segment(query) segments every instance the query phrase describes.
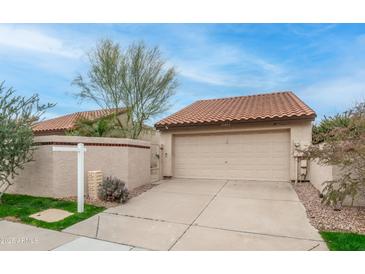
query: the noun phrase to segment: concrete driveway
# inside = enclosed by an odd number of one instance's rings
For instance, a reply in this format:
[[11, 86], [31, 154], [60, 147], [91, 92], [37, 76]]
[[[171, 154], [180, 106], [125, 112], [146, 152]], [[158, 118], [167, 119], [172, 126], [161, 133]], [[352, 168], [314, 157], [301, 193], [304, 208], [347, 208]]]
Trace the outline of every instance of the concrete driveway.
[[316, 229], [310, 225], [303, 206], [289, 183], [281, 182], [240, 181], [222, 180], [172, 179], [163, 181], [159, 185], [137, 197], [130, 200], [127, 204], [112, 208], [87, 220], [68, 228], [63, 232], [152, 250], [327, 250], [326, 246]]

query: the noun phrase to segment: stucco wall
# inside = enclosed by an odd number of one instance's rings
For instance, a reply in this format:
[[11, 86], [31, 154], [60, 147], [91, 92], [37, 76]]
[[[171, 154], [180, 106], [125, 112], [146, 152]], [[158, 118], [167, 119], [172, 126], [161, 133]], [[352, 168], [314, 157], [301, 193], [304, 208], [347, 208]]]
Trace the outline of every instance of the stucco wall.
[[320, 165], [315, 160], [311, 160], [310, 162], [309, 171], [309, 179], [313, 186], [321, 192], [323, 191], [324, 186], [323, 184], [324, 182], [333, 180], [333, 168], [332, 166], [328, 166]]
[[214, 126], [198, 127], [186, 129], [169, 129], [161, 131], [160, 136], [160, 141], [163, 148], [163, 155], [162, 159], [163, 169], [163, 176], [174, 176], [173, 167], [173, 142], [174, 136], [181, 134], [191, 134], [214, 133], [224, 133], [235, 132], [256, 131], [279, 130], [290, 130], [291, 155], [290, 156], [290, 179], [295, 181], [295, 169], [294, 152], [295, 150], [294, 143], [299, 143], [303, 146], [311, 144], [312, 134], [312, 121], [304, 120], [299, 120], [297, 121], [286, 121], [268, 122], [246, 123], [240, 125], [222, 126]]
[[[314, 160], [310, 161], [310, 166], [309, 175], [310, 181], [315, 188], [322, 192], [325, 186], [324, 183], [327, 181], [331, 181], [335, 180], [340, 177], [343, 172], [339, 166], [330, 166], [320, 165]], [[361, 190], [354, 200], [354, 206], [365, 206], [365, 190]], [[344, 201], [343, 205], [347, 206], [351, 205], [351, 200], [348, 196]]]
[[115, 176], [126, 182], [129, 190], [144, 184], [150, 183], [150, 143], [146, 141], [114, 138], [102, 138], [70, 136], [40, 136], [35, 138], [35, 142], [40, 143], [34, 155], [34, 161], [27, 164], [25, 169], [15, 179], [14, 185], [10, 188], [10, 192], [24, 194], [43, 196], [61, 197], [76, 196], [77, 166], [77, 154], [74, 152], [52, 152], [52, 147], [60, 145], [65, 146], [74, 146], [78, 143], [84, 143], [87, 150], [85, 153], [85, 185], [87, 182], [87, 171], [95, 170], [99, 170], [103, 171], [104, 176]]

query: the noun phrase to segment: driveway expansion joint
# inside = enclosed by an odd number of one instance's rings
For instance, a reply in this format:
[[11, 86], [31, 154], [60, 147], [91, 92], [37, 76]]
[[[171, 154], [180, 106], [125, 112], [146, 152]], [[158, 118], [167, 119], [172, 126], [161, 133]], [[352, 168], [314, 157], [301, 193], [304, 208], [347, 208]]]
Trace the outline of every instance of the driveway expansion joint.
[[298, 200], [294, 200], [276, 199], [258, 198], [240, 197], [232, 195], [228, 195], [222, 194], [217, 196], [220, 196], [218, 197], [227, 198], [239, 199], [252, 200], [261, 200], [265, 201], [282, 202], [300, 203], [302, 203]]
[[218, 195], [227, 184], [228, 184], [229, 180], [226, 180], [226, 181], [213, 196], [206, 205], [200, 212], [198, 215], [182, 234], [176, 240], [170, 247], [168, 250], [169, 251], [173, 248], [186, 233], [192, 226], [201, 215], [211, 203]]
[[307, 250], [307, 251], [311, 251], [318, 247], [320, 244], [319, 242], [318, 244]]
[[216, 229], [218, 230], [234, 232], [238, 233], [249, 234], [258, 235], [275, 237], [280, 238], [286, 238], [300, 240], [307, 241], [322, 242], [326, 242], [323, 240], [313, 239], [289, 236], [273, 234], [263, 233], [249, 231], [241, 230], [228, 229], [224, 228], [220, 228], [208, 226], [201, 225], [197, 224], [193, 224], [194, 226], [199, 227], [212, 229]]
[[146, 220], [150, 221], [163, 222], [175, 224], [182, 225], [189, 225], [188, 223], [184, 223], [178, 222], [169, 221], [161, 219], [157, 219], [145, 217], [130, 215], [117, 213], [111, 212], [102, 212], [103, 214], [107, 214], [111, 215], [127, 217], [132, 218]]
[[157, 190], [153, 190], [153, 192], [162, 193], [174, 194], [183, 195], [188, 195], [205, 196], [213, 196], [216, 194], [211, 194], [195, 193], [183, 192], [173, 191]]
[[[86, 238], [99, 240], [104, 241], [110, 243], [121, 245], [124, 245], [132, 247], [129, 249], [130, 251], [134, 248], [136, 248], [147, 249], [147, 248], [139, 246], [131, 245], [127, 243], [120, 242], [108, 240], [103, 239], [96, 237], [92, 237], [85, 235], [78, 234], [69, 232], [62, 232], [64, 233], [78, 237], [82, 237]], [[59, 246], [58, 245], [55, 249], [65, 244], [65, 243]], [[153, 251], [152, 249], [148, 249], [148, 250]], [[69, 242], [76, 240], [74, 239]], [[50, 250], [51, 252], [53, 249]]]
[[98, 215], [97, 224], [95, 238], [98, 238], [99, 227], [100, 223], [100, 215]]

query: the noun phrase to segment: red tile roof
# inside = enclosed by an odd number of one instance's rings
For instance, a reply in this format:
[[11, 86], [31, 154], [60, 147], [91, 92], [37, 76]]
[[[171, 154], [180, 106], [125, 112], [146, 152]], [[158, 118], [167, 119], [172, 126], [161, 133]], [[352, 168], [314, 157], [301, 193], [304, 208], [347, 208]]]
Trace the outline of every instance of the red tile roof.
[[[39, 122], [33, 126], [33, 132], [37, 133], [57, 131], [64, 131], [73, 129], [77, 120], [82, 119], [94, 120], [112, 114], [116, 110], [102, 109], [101, 110], [78, 112], [59, 117]], [[121, 113], [125, 110], [120, 110], [116, 112]]]
[[218, 124], [224, 122], [237, 122], [267, 120], [280, 120], [302, 118], [313, 119], [317, 116], [314, 111], [302, 101], [292, 92], [288, 91], [254, 95], [225, 98], [218, 99], [200, 100], [165, 118], [155, 124], [156, 128], [174, 127], [194, 125], [213, 124]]

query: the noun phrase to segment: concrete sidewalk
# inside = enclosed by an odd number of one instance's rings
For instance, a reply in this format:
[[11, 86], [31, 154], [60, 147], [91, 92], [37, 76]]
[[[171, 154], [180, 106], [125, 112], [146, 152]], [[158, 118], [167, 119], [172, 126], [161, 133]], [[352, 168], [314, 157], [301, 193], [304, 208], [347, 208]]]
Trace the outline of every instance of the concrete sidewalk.
[[104, 241], [83, 237], [75, 236], [70, 234], [36, 227], [24, 224], [5, 221], [0, 221], [0, 251], [52, 251], [50, 250], [59, 251], [136, 251], [145, 250], [145, 249]]
[[46, 229], [36, 227], [28, 225], [6, 221], [0, 221], [0, 250], [4, 251], [27, 250], [45, 251], [54, 249], [64, 244], [73, 241], [78, 237], [69, 234]]

